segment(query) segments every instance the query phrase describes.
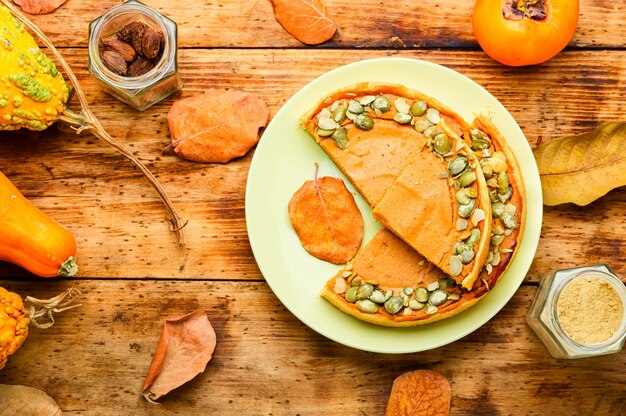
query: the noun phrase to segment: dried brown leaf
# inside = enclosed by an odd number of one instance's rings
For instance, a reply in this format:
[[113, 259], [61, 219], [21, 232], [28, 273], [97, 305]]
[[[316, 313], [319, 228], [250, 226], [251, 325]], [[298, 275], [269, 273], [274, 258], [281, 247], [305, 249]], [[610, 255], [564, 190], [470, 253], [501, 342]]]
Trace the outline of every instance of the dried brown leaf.
[[341, 179], [330, 177], [317, 178], [317, 172], [314, 180], [305, 182], [301, 188], [294, 194], [289, 203], [289, 214], [291, 222], [304, 248], [312, 255], [320, 259], [336, 264], [344, 264], [357, 253], [363, 238], [363, 219], [354, 199]]
[[35, 15], [46, 14], [51, 13], [66, 2], [68, 0], [14, 0], [14, 3], [18, 5], [26, 13]]
[[392, 388], [386, 411], [385, 416], [446, 416], [450, 415], [451, 389], [449, 383], [445, 376], [441, 373], [429, 370], [419, 370], [403, 374], [395, 379]]
[[175, 152], [181, 157], [196, 162], [211, 162], [226, 163], [235, 158], [245, 155], [259, 140], [259, 131], [266, 126], [269, 116], [269, 110], [265, 102], [259, 97], [253, 94], [238, 90], [208, 89], [203, 94], [177, 101], [168, 112], [168, 123]]
[[186, 383], [205, 370], [207, 364], [211, 358], [216, 345], [216, 335], [204, 311], [196, 311], [180, 317], [166, 319], [163, 325], [162, 333], [143, 387], [143, 395], [149, 402], [154, 402], [173, 390]]
[[596, 130], [582, 135], [561, 138], [544, 144], [535, 149], [534, 153], [541, 177], [544, 204], [552, 206], [570, 202], [581, 206], [589, 204], [615, 188], [626, 185], [626, 123], [602, 123]]
[[63, 414], [56, 401], [44, 392], [38, 389], [20, 385], [10, 385], [0, 384], [0, 416], [12, 416], [16, 415], [25, 416], [58, 416]]
[[314, 45], [322, 43], [332, 38], [337, 30], [335, 23], [327, 16], [325, 8], [321, 0], [272, 0], [275, 16], [278, 22], [282, 25], [284, 29], [294, 37], [305, 44]]

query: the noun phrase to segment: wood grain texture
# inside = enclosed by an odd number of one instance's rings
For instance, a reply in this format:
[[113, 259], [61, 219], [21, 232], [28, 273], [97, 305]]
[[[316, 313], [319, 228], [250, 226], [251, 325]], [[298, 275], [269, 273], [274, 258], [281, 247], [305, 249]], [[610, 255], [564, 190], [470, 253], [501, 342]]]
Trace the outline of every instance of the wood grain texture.
[[[453, 2], [400, 0], [391, 2], [382, 2], [378, 0], [362, 0], [357, 3], [350, 0], [324, 0], [329, 15], [340, 28], [341, 34], [321, 46], [329, 48], [389, 48], [400, 49], [421, 47], [474, 48], [478, 47], [473, 35], [471, 19], [474, 1]], [[178, 23], [181, 47], [207, 47], [266, 48], [301, 47], [305, 46], [289, 35], [274, 18], [270, 0], [238, 1], [197, 1], [177, 2], [174, 8], [170, 0], [146, 0], [145, 3], [160, 11]], [[623, 3], [606, 0], [580, 0], [580, 14], [578, 30], [569, 47], [583, 47], [600, 48], [623, 47], [626, 36], [626, 26], [621, 23], [626, 19]], [[95, 19], [123, 0], [105, 0], [96, 2], [88, 0], [73, 0], [68, 2], [52, 15], [36, 16], [32, 18], [58, 46], [86, 46], [88, 37], [88, 22]]]
[[[387, 355], [362, 352], [337, 344], [310, 330], [284, 309], [264, 283], [226, 282], [90, 281], [71, 283], [83, 292], [83, 306], [58, 318], [57, 325], [46, 331], [33, 330], [24, 345], [0, 373], [0, 383], [23, 384], [44, 389], [71, 415], [203, 414], [222, 415], [360, 415], [375, 416], [383, 414], [393, 379], [404, 372], [419, 369], [434, 369], [446, 375], [452, 387], [452, 415], [616, 415], [626, 413], [626, 386], [618, 369], [626, 366], [626, 355], [622, 354], [583, 360], [561, 361], [553, 359], [525, 323], [524, 317], [536, 288], [525, 285], [494, 319], [472, 334], [451, 345], [427, 352], [403, 355]], [[159, 336], [163, 318], [187, 313], [199, 308], [206, 311], [217, 333], [218, 344], [207, 370], [187, 385], [173, 392], [157, 407], [141, 399], [141, 387]], [[54, 281], [45, 286], [26, 282], [7, 282], [8, 289], [41, 297], [50, 296], [64, 289], [70, 282]]]
[[[626, 51], [599, 51], [567, 52], [542, 66], [542, 70], [517, 68], [502, 68], [479, 52], [447, 51], [400, 52], [299, 50], [183, 50], [180, 58], [182, 75], [186, 84], [184, 91], [142, 113], [133, 110], [99, 90], [86, 71], [86, 58], [84, 49], [65, 49], [64, 53], [77, 73], [96, 114], [111, 134], [126, 143], [160, 179], [184, 217], [188, 220], [188, 249], [178, 249], [164, 219], [164, 212], [155, 193], [130, 164], [90, 135], [77, 136], [70, 130], [54, 128], [44, 133], [3, 133], [0, 143], [0, 168], [24, 194], [74, 233], [79, 241], [80, 277], [147, 277], [164, 278], [261, 279], [248, 243], [244, 214], [244, 193], [251, 154], [229, 164], [195, 164], [160, 152], [169, 142], [166, 115], [174, 99], [191, 95], [210, 87], [241, 88], [258, 94], [268, 103], [272, 116], [297, 91], [310, 80], [342, 64], [382, 56], [415, 57], [446, 65], [477, 81], [501, 101], [519, 123], [532, 146], [560, 136], [580, 133], [592, 129], [600, 120], [620, 120], [626, 112], [622, 93], [626, 88]], [[552, 269], [606, 261], [626, 280], [626, 188], [614, 191], [585, 209], [572, 206], [546, 207], [543, 232], [537, 255], [528, 277], [531, 282]], [[0, 265], [0, 275], [15, 276], [25, 272], [6, 265]]]

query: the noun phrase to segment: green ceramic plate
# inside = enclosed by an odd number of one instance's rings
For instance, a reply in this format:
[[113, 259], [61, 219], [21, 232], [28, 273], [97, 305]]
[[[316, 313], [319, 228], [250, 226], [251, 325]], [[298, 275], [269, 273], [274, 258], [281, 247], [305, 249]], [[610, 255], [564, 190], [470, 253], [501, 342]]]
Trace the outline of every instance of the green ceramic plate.
[[[495, 315], [516, 292], [532, 262], [540, 234], [542, 213], [542, 196], [538, 171], [530, 148], [521, 130], [513, 118], [497, 99], [479, 85], [461, 74], [440, 65], [414, 59], [382, 58], [358, 62], [333, 70], [309, 83], [291, 98], [276, 115], [267, 128], [256, 150], [250, 169], [246, 192], [246, 218], [249, 238], [258, 266], [276, 296], [291, 312], [312, 329], [336, 342], [367, 351], [389, 353], [404, 353], [428, 350], [453, 342], [479, 328]], [[339, 311], [320, 297], [319, 292], [327, 280], [336, 273], [339, 267], [314, 258], [303, 249], [290, 223], [287, 207], [291, 196], [305, 181], [314, 178], [314, 163], [319, 163], [319, 175], [345, 178], [313, 140], [299, 126], [299, 118], [329, 92], [362, 81], [398, 83], [430, 95], [449, 106], [468, 121], [472, 121], [474, 112], [491, 113], [494, 122], [507, 139], [521, 166], [526, 188], [527, 222], [519, 252], [498, 285], [476, 305], [454, 317], [432, 324], [410, 328], [388, 328], [364, 323]], [[364, 245], [381, 226], [371, 217], [370, 208], [349, 183], [344, 181], [354, 195], [364, 217], [365, 227]]]

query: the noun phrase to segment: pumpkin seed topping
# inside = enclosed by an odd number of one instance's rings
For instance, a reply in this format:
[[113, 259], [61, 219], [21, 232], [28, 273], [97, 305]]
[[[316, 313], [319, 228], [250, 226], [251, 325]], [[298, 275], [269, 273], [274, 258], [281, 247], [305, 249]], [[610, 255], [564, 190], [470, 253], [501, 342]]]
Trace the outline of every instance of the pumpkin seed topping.
[[345, 293], [347, 286], [346, 281], [342, 278], [337, 278], [335, 281], [334, 290], [336, 293], [341, 294]]
[[458, 189], [455, 195], [457, 201], [461, 204], [467, 204], [469, 203], [471, 199], [464, 191], [464, 189]]
[[457, 276], [462, 272], [463, 266], [460, 255], [454, 255], [450, 257], [450, 271], [451, 275], [456, 276]]
[[345, 299], [349, 302], [354, 304], [357, 300], [357, 296], [359, 288], [360, 287], [356, 286], [348, 289], [345, 295]]
[[394, 101], [394, 105], [398, 112], [405, 114], [408, 114], [410, 110], [410, 106], [407, 104], [405, 99], [400, 97]]
[[463, 188], [468, 186], [472, 184], [476, 179], [476, 175], [474, 171], [468, 171], [466, 172], [465, 172], [459, 177], [458, 182], [459, 186]]
[[423, 287], [419, 287], [415, 290], [415, 294], [414, 296], [416, 300], [423, 303], [423, 302], [427, 302], [429, 295], [428, 289]]
[[447, 155], [450, 151], [452, 146], [450, 139], [446, 135], [442, 133], [434, 137], [433, 145], [435, 151], [441, 155]]
[[359, 100], [359, 103], [364, 106], [366, 106], [372, 104], [376, 98], [376, 97], [372, 95], [368, 95], [363, 97]]
[[457, 212], [462, 218], [469, 218], [474, 211], [475, 210], [475, 206], [476, 204], [474, 199], [471, 199], [469, 203], [463, 205], [459, 205]]
[[505, 237], [504, 235], [493, 235], [491, 238], [491, 245], [496, 247], [500, 245], [504, 241]]
[[509, 187], [506, 193], [502, 195], [498, 195], [498, 199], [502, 202], [504, 203], [508, 201], [511, 197], [513, 192], [512, 187], [509, 186]]
[[515, 217], [506, 212], [504, 212], [501, 217], [501, 219], [503, 222], [504, 226], [508, 229], [516, 229], [518, 226], [517, 219], [516, 221]]
[[369, 298], [372, 294], [374, 290], [374, 286], [368, 283], [366, 283], [360, 286], [357, 294], [357, 298], [360, 299], [365, 299]]
[[[424, 101], [416, 101], [411, 105], [410, 110], [411, 114], [416, 117], [422, 116], [427, 110], [427, 103]], [[433, 123], [436, 124], [438, 123]]]
[[358, 102], [354, 100], [350, 100], [348, 106], [348, 111], [354, 114], [360, 114], [364, 112], [364, 107]]
[[393, 296], [387, 300], [384, 304], [385, 309], [391, 314], [395, 314], [401, 310], [403, 306], [403, 301], [401, 297], [397, 296]]
[[460, 218], [458, 218], [456, 224], [456, 230], [458, 231], [462, 231], [466, 230], [468, 226], [468, 222], [466, 219]]
[[391, 104], [388, 98], [384, 97], [385, 96], [376, 97], [372, 104], [372, 106], [374, 110], [378, 110], [382, 113], [389, 111], [391, 108]]
[[484, 210], [477, 208], [474, 212], [471, 217], [471, 220], [474, 226], [478, 226], [478, 224], [482, 221], [486, 219], [486, 214], [485, 216]]
[[501, 216], [505, 211], [505, 206], [503, 203], [499, 202], [494, 202], [496, 203], [492, 203], [492, 216], [495, 218], [500, 218]]
[[404, 113], [398, 112], [394, 114], [393, 119], [400, 124], [407, 124], [411, 123], [412, 119], [411, 115]]
[[357, 276], [356, 275], [352, 281], [352, 286], [360, 286], [362, 281], [361, 277]]
[[340, 149], [344, 149], [348, 147], [349, 141], [346, 128], [342, 127], [338, 127], [331, 135], [335, 142], [336, 146], [340, 148]]
[[448, 299], [451, 300], [455, 301], [460, 299], [460, 295], [457, 293], [452, 293], [448, 294]]
[[319, 120], [323, 118], [331, 118], [331, 113], [329, 109], [325, 108], [323, 108], [317, 116], [318, 120]]
[[352, 121], [356, 118], [357, 114], [353, 113], [348, 110], [346, 113], [346, 118]]
[[425, 303], [420, 302], [415, 299], [411, 299], [409, 303], [409, 308], [413, 310], [420, 310], [425, 307]]
[[335, 122], [339, 123], [343, 123], [344, 122], [346, 118], [347, 108], [344, 106], [340, 106], [333, 110], [332, 113], [332, 118]]
[[319, 128], [318, 127], [317, 132], [318, 136], [323, 137], [327, 137], [331, 136], [334, 132], [334, 128], [333, 130], [327, 130]]
[[387, 290], [385, 294], [385, 298], [384, 300], [386, 301], [390, 299], [393, 295], [393, 291], [390, 289], [388, 290]]
[[424, 312], [429, 315], [435, 314], [438, 310], [437, 306], [429, 304], [425, 307]]
[[385, 294], [379, 290], [374, 290], [372, 294], [369, 298], [371, 301], [376, 303], [381, 304], [385, 302]]
[[432, 292], [438, 289], [439, 289], [439, 281], [435, 281], [428, 284], [426, 288], [428, 292]]
[[334, 130], [340, 126], [335, 121], [330, 118], [320, 118], [318, 124], [318, 128], [325, 130]]
[[424, 133], [427, 128], [431, 126], [427, 120], [419, 119], [421, 120], [417, 120], [414, 125], [415, 130], [421, 133]]
[[438, 306], [442, 304], [446, 301], [448, 297], [447, 293], [443, 290], [437, 290], [433, 292], [430, 295], [428, 302], [431, 305]]
[[460, 174], [467, 168], [468, 164], [466, 157], [458, 156], [450, 160], [448, 164], [448, 171], [452, 177], [455, 177]]
[[426, 116], [429, 122], [430, 122], [436, 125], [440, 122], [440, 111], [434, 108], [429, 108], [426, 112]]
[[464, 264], [469, 264], [474, 259], [475, 255], [474, 251], [471, 249], [467, 250], [466, 250], [461, 253], [461, 262]]
[[362, 299], [364, 300], [359, 300], [356, 302], [356, 306], [363, 312], [368, 313], [376, 313], [378, 310], [378, 305], [370, 300], [368, 299]]
[[480, 229], [476, 228], [473, 228], [469, 237], [465, 240], [465, 244], [470, 247], [474, 247], [480, 240], [481, 233]]
[[372, 129], [374, 125], [374, 121], [372, 117], [367, 114], [358, 114], [354, 120], [354, 125], [358, 128], [362, 130], [366, 130], [367, 131]]

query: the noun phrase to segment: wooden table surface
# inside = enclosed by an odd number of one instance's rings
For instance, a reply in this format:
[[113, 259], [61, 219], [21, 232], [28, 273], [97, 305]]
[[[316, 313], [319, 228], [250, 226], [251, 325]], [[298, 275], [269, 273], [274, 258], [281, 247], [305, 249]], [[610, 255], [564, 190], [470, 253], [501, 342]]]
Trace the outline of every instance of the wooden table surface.
[[[229, 164], [194, 164], [160, 152], [170, 142], [165, 117], [173, 101], [212, 87], [245, 89], [264, 98], [273, 114], [308, 81], [340, 65], [368, 58], [394, 56], [418, 58], [448, 66], [480, 83], [505, 105], [519, 123], [532, 147], [560, 136], [585, 132], [604, 120], [625, 120], [626, 107], [626, 8], [622, 1], [582, 0], [578, 31], [566, 50], [546, 64], [528, 68], [508, 68], [495, 63], [478, 48], [471, 31], [472, 2], [435, 1], [325, 0], [329, 12], [341, 29], [342, 36], [318, 47], [305, 47], [288, 35], [275, 20], [269, 0], [241, 1], [144, 1], [178, 22], [183, 91], [140, 114], [99, 90], [87, 72], [87, 23], [121, 1], [70, 0], [52, 15], [33, 18], [62, 51], [75, 71], [94, 110], [108, 131], [128, 145], [156, 174], [188, 222], [188, 247], [179, 250], [164, 220], [164, 210], [155, 192], [125, 159], [90, 135], [79, 136], [61, 127], [41, 133], [0, 133], [0, 169], [37, 205], [75, 233], [79, 247], [80, 274], [74, 279], [40, 280], [9, 264], [0, 264], [0, 285], [25, 296], [49, 297], [73, 285], [83, 292], [83, 307], [68, 312], [48, 331], [32, 330], [28, 340], [0, 373], [0, 383], [30, 385], [47, 391], [68, 414], [107, 415], [383, 415], [393, 378], [415, 368], [443, 371], [453, 387], [453, 415], [626, 415], [626, 353], [584, 360], [556, 361], [525, 324], [525, 316], [541, 275], [555, 269], [605, 262], [626, 279], [626, 188], [617, 189], [588, 207], [546, 207], [537, 255], [521, 289], [495, 318], [472, 334], [448, 346], [426, 352], [403, 355], [370, 354], [339, 345], [312, 331], [286, 310], [270, 290], [256, 264], [247, 237], [244, 211], [244, 190], [252, 153]], [[165, 318], [199, 309], [205, 309], [218, 334], [218, 346], [205, 372], [155, 406], [142, 399], [140, 391]]]

